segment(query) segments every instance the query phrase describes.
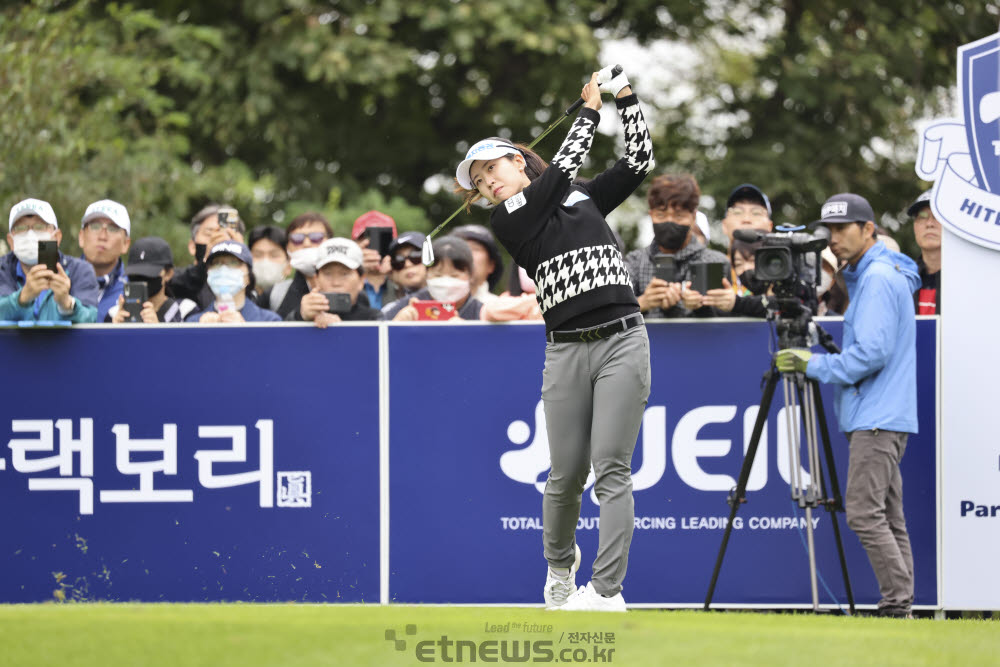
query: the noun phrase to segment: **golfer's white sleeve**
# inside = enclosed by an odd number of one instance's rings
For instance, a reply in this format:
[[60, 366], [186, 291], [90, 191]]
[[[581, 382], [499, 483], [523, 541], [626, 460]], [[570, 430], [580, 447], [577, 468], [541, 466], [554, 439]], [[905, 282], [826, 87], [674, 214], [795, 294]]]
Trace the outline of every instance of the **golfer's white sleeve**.
[[655, 166], [652, 141], [637, 98], [634, 94], [615, 100], [623, 123], [626, 152], [625, 158], [629, 166], [638, 174], [645, 174], [650, 172]]
[[570, 183], [574, 180], [591, 147], [599, 118], [599, 114], [592, 109], [584, 108], [576, 119], [561, 147], [551, 161], [551, 165], [557, 167], [568, 176]]

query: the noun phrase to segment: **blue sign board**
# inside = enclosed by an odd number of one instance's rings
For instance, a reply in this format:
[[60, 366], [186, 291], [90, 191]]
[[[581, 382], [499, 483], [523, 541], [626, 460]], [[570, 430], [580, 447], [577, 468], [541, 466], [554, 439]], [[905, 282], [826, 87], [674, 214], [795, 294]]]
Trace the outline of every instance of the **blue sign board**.
[[[539, 603], [546, 567], [542, 552], [541, 494], [548, 467], [547, 435], [539, 397], [545, 343], [541, 326], [497, 327], [472, 332], [460, 327], [390, 329], [391, 472], [390, 599], [400, 602], [471, 603]], [[636, 525], [623, 595], [628, 603], [697, 604], [704, 600], [729, 510], [726, 498], [738, 475], [761, 397], [761, 378], [770, 361], [768, 325], [762, 322], [650, 323], [652, 390], [633, 460]], [[739, 511], [715, 596], [719, 604], [797, 604], [811, 601], [803, 512], [790, 501], [782, 395], [779, 385], [751, 477], [747, 502]], [[910, 439], [903, 465], [906, 513], [916, 564], [916, 604], [936, 604], [935, 321], [918, 322], [920, 434]], [[846, 600], [828, 512], [814, 509], [818, 567], [832, 597], [821, 588], [823, 603]], [[856, 601], [870, 604], [878, 600], [877, 584], [862, 547], [839, 515]], [[588, 483], [576, 534], [584, 556], [577, 583], [587, 582], [597, 546], [599, 506]], [[846, 485], [847, 438], [834, 430], [831, 437], [842, 491]], [[822, 388], [830, 429], [837, 429], [830, 387]], [[837, 320], [826, 325], [839, 341], [842, 325]]]
[[[388, 600], [398, 602], [540, 604], [545, 567], [542, 551], [541, 499], [548, 467], [548, 440], [540, 398], [544, 345], [542, 325], [381, 325], [339, 327], [152, 327], [145, 329], [0, 330], [0, 350], [6, 362], [0, 429], [0, 560], [0, 602], [25, 602], [58, 599], [168, 601], [379, 601], [381, 593], [380, 554], [388, 554]], [[770, 331], [764, 322], [649, 323], [653, 385], [633, 461], [636, 524], [624, 594], [628, 603], [688, 605], [703, 601], [728, 513], [726, 497], [736, 480], [761, 396], [761, 378], [770, 360]], [[811, 600], [801, 511], [792, 505], [779, 389], [724, 564], [714, 600], [734, 604], [800, 604]], [[920, 435], [911, 438], [903, 462], [906, 512], [916, 564], [916, 604], [936, 605], [935, 320], [918, 322]], [[845, 601], [828, 513], [814, 511], [823, 602]], [[857, 601], [876, 601], [877, 586], [863, 550], [839, 516]], [[587, 581], [597, 545], [599, 506], [588, 482], [577, 533], [584, 557], [578, 583]], [[388, 551], [380, 541], [380, 436], [389, 436]], [[832, 432], [841, 488], [846, 484], [847, 439]], [[380, 396], [380, 359], [388, 359], [388, 396]], [[829, 387], [823, 390], [829, 425], [836, 429]], [[826, 324], [839, 340], [839, 321]]]
[[0, 569], [0, 600], [10, 603], [59, 599], [163, 601], [378, 601], [379, 591], [378, 389], [378, 336], [375, 328], [207, 328], [203, 330], [159, 327], [141, 331], [109, 328], [50, 331], [0, 331], [0, 343], [6, 371], [0, 399], [4, 407], [0, 430]]

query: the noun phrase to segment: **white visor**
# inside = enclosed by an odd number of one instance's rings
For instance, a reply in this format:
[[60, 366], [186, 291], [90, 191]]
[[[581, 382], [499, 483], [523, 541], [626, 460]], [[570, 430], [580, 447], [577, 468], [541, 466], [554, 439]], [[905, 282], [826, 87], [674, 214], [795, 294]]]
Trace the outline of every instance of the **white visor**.
[[473, 162], [480, 160], [491, 160], [508, 155], [522, 153], [516, 147], [509, 143], [492, 139], [487, 139], [478, 142], [469, 149], [464, 160], [458, 166], [456, 172], [456, 178], [460, 186], [469, 190], [476, 189], [471, 182], [470, 171]]

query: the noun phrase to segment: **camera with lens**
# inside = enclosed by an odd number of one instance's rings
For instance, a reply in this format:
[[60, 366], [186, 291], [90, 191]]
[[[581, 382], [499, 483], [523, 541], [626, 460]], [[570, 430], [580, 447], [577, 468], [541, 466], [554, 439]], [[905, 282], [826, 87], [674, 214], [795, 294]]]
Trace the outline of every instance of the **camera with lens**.
[[815, 235], [802, 232], [804, 227], [793, 227], [779, 226], [774, 233], [766, 233], [755, 230], [744, 229], [734, 230], [734, 238], [749, 243], [761, 243], [754, 255], [754, 280], [772, 287], [775, 295], [779, 297], [803, 297], [815, 292], [815, 286], [819, 284], [821, 267], [820, 254], [827, 245], [828, 239], [821, 232]]
[[779, 344], [781, 348], [810, 346], [816, 330], [811, 317], [817, 306], [816, 287], [820, 282], [821, 262], [820, 254], [828, 243], [828, 232], [825, 227], [820, 227], [817, 234], [809, 234], [802, 231], [804, 227], [777, 226], [775, 233], [768, 233], [746, 229], [734, 230], [734, 238], [744, 242], [761, 244], [754, 254], [753, 282], [758, 283], [757, 287], [750, 287], [755, 293], [766, 291], [768, 287], [773, 289], [774, 298], [766, 301], [768, 316], [777, 322]]

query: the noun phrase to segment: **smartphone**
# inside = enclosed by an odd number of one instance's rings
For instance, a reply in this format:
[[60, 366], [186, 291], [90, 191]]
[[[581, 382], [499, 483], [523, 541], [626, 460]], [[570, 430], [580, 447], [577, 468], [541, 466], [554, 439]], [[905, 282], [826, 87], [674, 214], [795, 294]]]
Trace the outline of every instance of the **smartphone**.
[[352, 308], [352, 300], [349, 294], [345, 293], [323, 292], [324, 296], [328, 299], [328, 312], [339, 315], [343, 315], [349, 313]]
[[44, 265], [51, 271], [57, 272], [58, 254], [58, 242], [54, 240], [40, 240], [38, 243], [38, 263]]
[[220, 229], [234, 228], [235, 229], [238, 227], [239, 215], [237, 211], [231, 208], [221, 208], [217, 214], [217, 219]]
[[690, 264], [690, 276], [691, 284], [690, 289], [697, 291], [703, 294], [712, 289], [720, 289], [724, 286], [722, 284], [724, 264], [716, 262], [710, 263], [702, 262]]
[[654, 257], [654, 277], [658, 278], [667, 282], [677, 282], [676, 275], [676, 259], [672, 256], [663, 254], [659, 254]]
[[457, 313], [454, 304], [445, 302], [430, 300], [417, 300], [413, 304], [417, 311], [418, 315], [418, 320], [425, 321], [444, 321], [453, 318]]
[[124, 299], [123, 308], [128, 315], [125, 322], [142, 322], [141, 315], [141, 311], [145, 302], [148, 301], [148, 287], [146, 282], [137, 281], [124, 284]]
[[365, 229], [365, 235], [369, 240], [369, 247], [379, 252], [380, 256], [385, 257], [388, 253], [389, 247], [392, 241], [392, 227], [372, 226]]

